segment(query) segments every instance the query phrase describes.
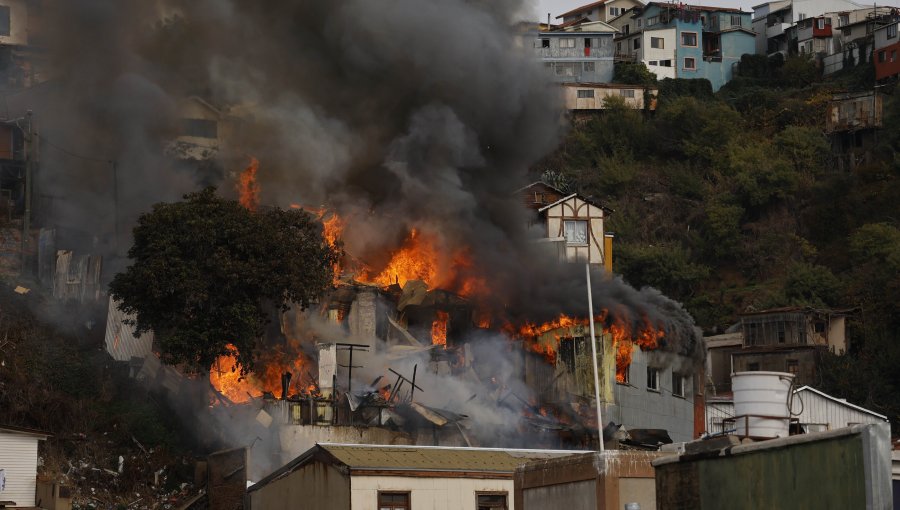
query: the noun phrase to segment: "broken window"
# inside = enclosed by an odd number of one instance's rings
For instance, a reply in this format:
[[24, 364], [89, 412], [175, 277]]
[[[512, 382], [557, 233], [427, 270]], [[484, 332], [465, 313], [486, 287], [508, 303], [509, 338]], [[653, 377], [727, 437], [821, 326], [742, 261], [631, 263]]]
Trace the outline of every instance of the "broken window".
[[498, 494], [476, 494], [477, 504], [477, 510], [495, 510], [499, 509], [506, 510], [508, 509], [507, 498], [507, 493], [502, 493]]
[[787, 359], [786, 362], [786, 372], [796, 375], [799, 373], [799, 361], [795, 359]]
[[[616, 382], [619, 384], [630, 385], [630, 375], [631, 365], [629, 364], [621, 370], [617, 372]], [[621, 380], [619, 376], [619, 375], [621, 375]]]
[[651, 48], [658, 49], [664, 49], [664, 39], [660, 37], [652, 37], [650, 38], [651, 44]]
[[678, 374], [673, 371], [672, 376], [672, 395], [680, 397], [684, 397], [684, 382], [685, 376]]
[[577, 96], [579, 99], [583, 99], [594, 98], [594, 90], [586, 89], [582, 89], [584, 90], [578, 90], [577, 92]]
[[566, 220], [564, 223], [565, 232], [564, 233], [567, 244], [574, 244], [583, 245], [588, 243], [588, 228], [587, 221], [583, 220]]
[[653, 391], [659, 391], [658, 380], [659, 370], [654, 367], [647, 367], [647, 389]]
[[11, 33], [11, 29], [10, 6], [0, 6], [0, 36], [9, 36]]
[[693, 32], [682, 32], [681, 36], [682, 46], [693, 47], [697, 47], [697, 33]]
[[378, 492], [378, 510], [410, 510], [410, 492]]

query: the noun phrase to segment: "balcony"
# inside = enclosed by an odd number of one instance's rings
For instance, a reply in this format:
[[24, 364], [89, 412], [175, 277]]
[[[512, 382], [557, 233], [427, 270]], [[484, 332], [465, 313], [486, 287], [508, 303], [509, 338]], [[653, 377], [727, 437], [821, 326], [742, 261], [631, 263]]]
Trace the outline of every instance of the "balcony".
[[790, 28], [791, 24], [789, 23], [776, 23], [767, 26], [766, 31], [766, 37], [769, 38], [777, 37], [782, 35]]

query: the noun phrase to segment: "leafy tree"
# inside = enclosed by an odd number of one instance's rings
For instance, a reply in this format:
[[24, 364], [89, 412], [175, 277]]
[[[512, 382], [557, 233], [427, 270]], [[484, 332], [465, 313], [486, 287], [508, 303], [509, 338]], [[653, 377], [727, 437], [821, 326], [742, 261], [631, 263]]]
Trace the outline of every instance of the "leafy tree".
[[733, 177], [735, 195], [748, 209], [764, 206], [777, 199], [782, 199], [796, 191], [798, 182], [798, 176], [789, 163], [766, 142], [758, 141], [749, 142], [747, 138], [731, 142], [727, 148], [727, 165], [729, 172]]
[[674, 99], [660, 106], [655, 125], [658, 144], [656, 150], [663, 149], [708, 164], [716, 163], [721, 157], [722, 148], [740, 133], [741, 118], [739, 114], [725, 103], [717, 101], [702, 102], [693, 97], [686, 96]]
[[866, 224], [854, 232], [849, 238], [849, 250], [853, 263], [848, 285], [851, 298], [862, 305], [869, 313], [870, 319], [892, 329], [900, 326], [900, 270], [900, 229], [889, 223]]
[[788, 126], [775, 136], [775, 143], [781, 153], [788, 157], [792, 162], [797, 172], [813, 175], [820, 173], [825, 162], [825, 156], [830, 154], [830, 145], [821, 130], [809, 127], [795, 126]]
[[710, 275], [710, 269], [706, 266], [693, 262], [688, 251], [678, 244], [671, 243], [643, 246], [623, 243], [617, 251], [617, 256], [614, 260], [617, 265], [616, 271], [624, 275], [629, 282], [638, 287], [647, 285], [655, 287], [674, 298], [682, 300], [691, 295], [695, 286]]
[[737, 205], [729, 204], [720, 200], [712, 199], [706, 208], [705, 229], [708, 251], [715, 257], [735, 257], [739, 245], [741, 234], [741, 219], [744, 213], [744, 209]]
[[790, 304], [823, 307], [838, 304], [840, 295], [841, 285], [839, 279], [825, 266], [802, 263], [796, 263], [789, 270], [789, 274], [784, 286], [784, 294]]
[[[110, 286], [112, 296], [121, 302], [120, 309], [135, 316], [136, 329], [140, 333], [153, 330], [165, 362], [181, 364], [191, 371], [205, 372], [219, 355], [234, 354], [245, 371], [252, 371], [255, 348], [264, 331], [269, 311], [274, 307], [288, 308], [290, 303], [306, 308], [332, 283], [333, 268], [339, 253], [322, 238], [321, 226], [308, 214], [301, 211], [264, 210], [254, 214], [233, 201], [216, 196], [214, 187], [186, 195], [183, 202], [155, 204], [152, 211], [140, 217], [134, 231], [134, 244], [128, 252], [133, 264], [115, 276]], [[235, 354], [228, 344], [238, 348]]]
[[653, 85], [657, 83], [657, 78], [655, 74], [649, 71], [646, 65], [640, 62], [634, 63], [628, 63], [624, 62], [615, 64], [613, 81], [620, 84], [643, 85]]

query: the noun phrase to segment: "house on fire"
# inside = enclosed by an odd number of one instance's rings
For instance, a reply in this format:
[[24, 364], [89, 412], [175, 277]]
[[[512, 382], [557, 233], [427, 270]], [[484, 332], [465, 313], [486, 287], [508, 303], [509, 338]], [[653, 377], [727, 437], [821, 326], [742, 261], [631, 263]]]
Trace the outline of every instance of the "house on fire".
[[343, 444], [319, 444], [250, 487], [247, 492], [248, 510], [289, 510], [302, 508], [312, 510], [410, 509], [479, 510], [510, 510], [515, 506], [513, 475], [517, 467], [534, 460], [558, 458], [579, 452], [569, 451], [431, 447], [376, 446]]
[[530, 226], [540, 232], [540, 242], [546, 243], [562, 262], [583, 262], [605, 267], [607, 271], [612, 272], [612, 248], [613, 234], [604, 232], [604, 219], [613, 211], [588, 197], [584, 197], [577, 193], [567, 193], [543, 182], [534, 182], [516, 191], [521, 196], [524, 206], [531, 210]]

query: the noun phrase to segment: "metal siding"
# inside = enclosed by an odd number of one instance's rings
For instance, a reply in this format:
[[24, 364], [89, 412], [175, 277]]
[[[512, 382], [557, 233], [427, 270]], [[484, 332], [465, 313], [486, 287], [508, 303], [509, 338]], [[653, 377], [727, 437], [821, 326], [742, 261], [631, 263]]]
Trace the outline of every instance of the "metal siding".
[[110, 296], [109, 302], [105, 340], [106, 351], [117, 361], [128, 361], [134, 357], [145, 358], [151, 351], [153, 340], [153, 333], [143, 333], [140, 338], [134, 336], [134, 327], [123, 321], [134, 318], [118, 310], [118, 303]]
[[850, 424], [865, 423], [883, 423], [880, 418], [828, 399], [808, 390], [796, 393], [794, 405], [794, 411], [799, 410], [800, 403], [796, 401], [798, 395], [802, 400], [802, 411], [799, 416], [801, 423], [820, 424], [827, 424], [829, 429], [842, 428]]
[[377, 476], [351, 476], [351, 509], [356, 510], [378, 510], [376, 505], [378, 491], [410, 491], [411, 507], [415, 509], [432, 510], [476, 510], [476, 494], [480, 492], [506, 492], [508, 508], [514, 508], [514, 483], [512, 479], [483, 479]]
[[37, 460], [37, 445], [39, 438], [0, 431], [0, 469], [4, 470], [6, 477], [6, 490], [0, 492], [0, 500], [13, 501], [20, 507], [31, 507], [35, 506]]

